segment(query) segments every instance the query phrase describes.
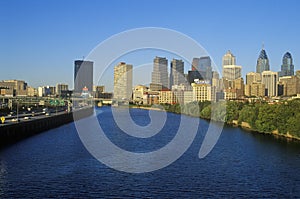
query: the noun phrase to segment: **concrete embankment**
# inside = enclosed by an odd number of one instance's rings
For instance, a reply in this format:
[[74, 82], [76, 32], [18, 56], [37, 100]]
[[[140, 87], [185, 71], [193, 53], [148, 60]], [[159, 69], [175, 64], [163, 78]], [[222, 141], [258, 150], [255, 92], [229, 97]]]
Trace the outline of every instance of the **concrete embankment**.
[[14, 123], [7, 125], [0, 126], [0, 147], [11, 144], [23, 139], [42, 132], [55, 128], [60, 126], [83, 118], [92, 115], [94, 110], [93, 108], [86, 108], [84, 109], [76, 110], [76, 112], [61, 114], [35, 119], [30, 120], [17, 123]]

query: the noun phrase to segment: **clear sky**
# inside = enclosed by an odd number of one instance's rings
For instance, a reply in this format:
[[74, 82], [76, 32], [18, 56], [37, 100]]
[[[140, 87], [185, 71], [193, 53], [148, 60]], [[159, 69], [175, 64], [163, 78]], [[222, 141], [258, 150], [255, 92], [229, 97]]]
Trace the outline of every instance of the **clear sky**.
[[[31, 86], [54, 85], [58, 82], [68, 83], [73, 88], [73, 76], [74, 60], [84, 57], [101, 42], [113, 35], [129, 29], [147, 27], [160, 27], [172, 29], [183, 33], [194, 39], [206, 49], [220, 69], [222, 57], [229, 48], [237, 58], [237, 64], [243, 66], [242, 72], [244, 76], [248, 72], [255, 70], [256, 62], [263, 42], [270, 61], [271, 70], [279, 72], [283, 55], [286, 51], [290, 51], [293, 57], [296, 70], [300, 70], [300, 0], [225, 0], [197, 0], [193, 1], [185, 0], [160, 1], [156, 0], [111, 0], [107, 1], [93, 0], [82, 1], [70, 0], [0, 0], [0, 55], [1, 65], [0, 80], [7, 79], [19, 79], [26, 80]], [[148, 79], [151, 74], [143, 74]], [[129, 61], [135, 66], [134, 59]], [[184, 66], [189, 69], [189, 65]]]

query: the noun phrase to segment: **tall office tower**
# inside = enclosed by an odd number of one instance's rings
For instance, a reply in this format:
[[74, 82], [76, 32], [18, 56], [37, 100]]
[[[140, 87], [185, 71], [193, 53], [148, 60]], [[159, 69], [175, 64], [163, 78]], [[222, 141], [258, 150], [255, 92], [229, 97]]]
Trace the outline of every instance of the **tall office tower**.
[[278, 74], [277, 72], [267, 71], [263, 71], [262, 74], [262, 83], [265, 84], [265, 95], [268, 96], [277, 96], [278, 90], [277, 86], [278, 78]]
[[117, 99], [127, 100], [131, 99], [132, 93], [132, 80], [133, 74], [132, 65], [127, 64], [124, 62], [120, 62], [119, 64], [114, 67], [114, 98]]
[[91, 92], [93, 88], [93, 62], [89, 61], [77, 60], [73, 63], [75, 63], [74, 72], [74, 92], [77, 93], [81, 93], [83, 89], [84, 88], [86, 87], [87, 88], [89, 92]]
[[236, 59], [234, 55], [232, 54], [230, 50], [228, 50], [226, 54], [223, 56], [222, 61], [222, 66], [229, 65], [236, 65]]
[[291, 54], [288, 52], [286, 52], [283, 57], [281, 68], [281, 71], [280, 76], [290, 76], [294, 75], [294, 69], [293, 60]]
[[260, 73], [250, 72], [246, 74], [246, 84], [249, 85], [253, 83], [254, 82], [261, 82], [261, 77]]
[[192, 63], [192, 71], [194, 71], [198, 70], [198, 69], [200, 58], [193, 58]]
[[264, 71], [269, 71], [270, 69], [269, 63], [269, 59], [268, 58], [265, 50], [263, 49], [265, 48], [263, 48], [260, 53], [259, 57], [257, 61], [256, 70], [256, 72], [261, 74]]
[[178, 85], [183, 84], [187, 81], [185, 81], [184, 70], [184, 62], [181, 60], [173, 59], [171, 62], [170, 79], [170, 88], [174, 85]]
[[237, 79], [241, 77], [241, 72], [242, 68], [241, 66], [233, 65], [224, 65], [223, 68], [223, 78], [229, 80], [233, 80]]
[[152, 80], [152, 84], [157, 85], [162, 85], [163, 88], [167, 88], [169, 87], [168, 82], [168, 60], [165, 58], [159, 57], [155, 57], [153, 65]]
[[206, 57], [200, 57], [199, 61], [199, 65], [198, 69], [200, 73], [203, 77], [206, 80], [210, 82], [211, 82], [212, 78], [212, 71], [211, 60], [209, 56], [204, 56]]
[[220, 80], [219, 73], [217, 71], [213, 71], [212, 74], [212, 86], [216, 86], [214, 87], [219, 88], [220, 86]]

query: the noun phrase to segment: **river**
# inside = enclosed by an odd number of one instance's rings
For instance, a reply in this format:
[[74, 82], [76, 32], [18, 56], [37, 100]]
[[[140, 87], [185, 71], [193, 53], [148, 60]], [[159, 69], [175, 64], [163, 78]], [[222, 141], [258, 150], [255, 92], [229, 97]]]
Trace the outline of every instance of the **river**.
[[[100, 162], [89, 153], [82, 143], [76, 130], [74, 123], [67, 124], [58, 128], [39, 134], [0, 150], [0, 198], [7, 198], [135, 198], [218, 198], [224, 197], [229, 198], [236, 197], [259, 198], [265, 197], [272, 198], [279, 198], [300, 197], [300, 143], [276, 138], [271, 136], [248, 132], [236, 127], [225, 126], [217, 143], [211, 152], [203, 159], [198, 159], [198, 154], [204, 136], [209, 124], [207, 120], [200, 120], [199, 130], [190, 147], [178, 160], [166, 167], [152, 172], [144, 173], [128, 173], [112, 169]], [[97, 110], [99, 121], [104, 130], [108, 129], [107, 136], [111, 141], [125, 150], [142, 153], [162, 148], [173, 139], [177, 131], [181, 116], [173, 113], [167, 113], [166, 125], [161, 132], [154, 136], [146, 139], [136, 139], [126, 134], [121, 132], [114, 121], [110, 107], [104, 107]], [[131, 116], [138, 125], [146, 125], [150, 122], [148, 110], [130, 109]], [[196, 118], [187, 118], [191, 120]]]

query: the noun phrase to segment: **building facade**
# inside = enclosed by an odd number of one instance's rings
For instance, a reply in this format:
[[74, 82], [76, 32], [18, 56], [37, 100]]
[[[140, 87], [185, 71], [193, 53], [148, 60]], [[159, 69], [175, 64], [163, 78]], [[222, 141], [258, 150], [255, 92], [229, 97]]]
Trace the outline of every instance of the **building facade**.
[[229, 49], [223, 57], [222, 60], [222, 65], [223, 67], [227, 65], [236, 65], [236, 57], [232, 54], [230, 50]]
[[133, 66], [124, 62], [120, 62], [119, 64], [114, 67], [114, 97], [115, 99], [124, 100], [130, 100], [132, 97], [132, 85], [133, 69], [132, 71]]
[[81, 93], [84, 87], [85, 89], [85, 86], [88, 90], [88, 92], [91, 92], [93, 88], [93, 62], [89, 61], [77, 60], [74, 63], [74, 92], [77, 93]]
[[213, 87], [209, 84], [200, 84], [192, 83], [193, 95], [193, 101], [215, 101], [216, 97], [216, 92], [215, 87]]
[[294, 75], [294, 69], [293, 60], [291, 54], [288, 52], [286, 52], [283, 57], [282, 62], [280, 76], [290, 76]]
[[272, 97], [277, 96], [278, 90], [278, 85], [277, 87], [278, 79], [278, 72], [267, 71], [263, 71], [262, 74], [262, 82], [265, 86], [265, 96], [267, 96]]
[[265, 50], [263, 49], [262, 49], [259, 56], [257, 60], [256, 71], [256, 73], [260, 73], [260, 74], [264, 71], [269, 71], [270, 69], [269, 60]]
[[242, 68], [241, 66], [233, 65], [224, 65], [223, 68], [223, 78], [229, 80], [234, 80], [240, 78], [241, 78], [241, 72]]
[[170, 78], [170, 83], [169, 85], [170, 89], [173, 85], [177, 85], [184, 84], [186, 82], [184, 74], [184, 62], [181, 60], [174, 59], [171, 61]]
[[163, 88], [167, 88], [169, 87], [168, 72], [168, 61], [166, 58], [160, 57], [155, 57], [155, 58], [153, 61], [152, 81], [150, 82], [153, 84], [158, 84], [162, 85]]

